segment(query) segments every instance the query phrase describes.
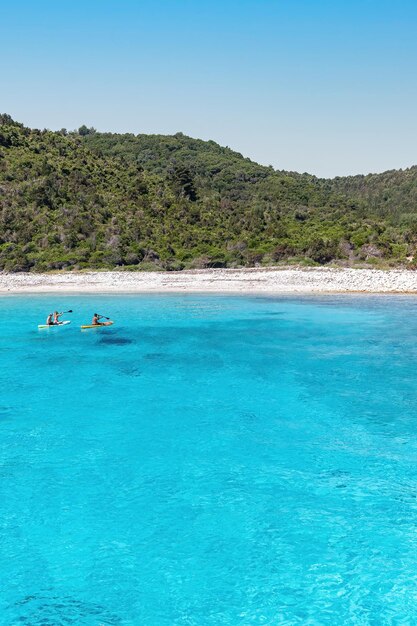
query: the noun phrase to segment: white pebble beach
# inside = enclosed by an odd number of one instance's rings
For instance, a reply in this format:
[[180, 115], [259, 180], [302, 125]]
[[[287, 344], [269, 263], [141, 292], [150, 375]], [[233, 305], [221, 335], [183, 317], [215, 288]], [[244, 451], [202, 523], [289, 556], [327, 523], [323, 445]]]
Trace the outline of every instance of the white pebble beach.
[[129, 271], [67, 272], [38, 274], [34, 273], [0, 273], [0, 294], [63, 292], [74, 293], [110, 293], [191, 292], [289, 294], [378, 293], [417, 294], [417, 271], [396, 269], [390, 270], [339, 268], [246, 268], [244, 269], [210, 269], [175, 272], [133, 272]]

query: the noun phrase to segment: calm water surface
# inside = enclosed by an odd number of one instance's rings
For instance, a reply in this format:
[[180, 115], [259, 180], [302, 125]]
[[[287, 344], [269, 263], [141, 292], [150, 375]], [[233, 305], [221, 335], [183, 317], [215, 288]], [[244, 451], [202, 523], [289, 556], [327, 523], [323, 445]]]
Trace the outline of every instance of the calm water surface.
[[[417, 623], [417, 299], [401, 297], [262, 298], [255, 297], [187, 296], [1, 297], [0, 302], [0, 526], [0, 624], [37, 626], [84, 625], [204, 626], [209, 625], [397, 625]], [[74, 310], [71, 327], [41, 331], [36, 328], [55, 307]], [[80, 332], [95, 310], [118, 320], [112, 328]]]

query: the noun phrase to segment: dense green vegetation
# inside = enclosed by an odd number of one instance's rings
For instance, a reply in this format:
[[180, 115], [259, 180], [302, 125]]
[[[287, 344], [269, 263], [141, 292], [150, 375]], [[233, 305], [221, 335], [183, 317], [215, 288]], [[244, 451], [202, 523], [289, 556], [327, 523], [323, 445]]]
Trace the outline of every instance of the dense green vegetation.
[[0, 117], [0, 269], [12, 271], [79, 268], [180, 269], [194, 267], [250, 266], [283, 263], [370, 263], [409, 264], [417, 244], [417, 168], [374, 175], [327, 180], [261, 166], [216, 143], [192, 139], [181, 134], [170, 136], [99, 133], [84, 126], [75, 132], [28, 129], [12, 120], [7, 114]]

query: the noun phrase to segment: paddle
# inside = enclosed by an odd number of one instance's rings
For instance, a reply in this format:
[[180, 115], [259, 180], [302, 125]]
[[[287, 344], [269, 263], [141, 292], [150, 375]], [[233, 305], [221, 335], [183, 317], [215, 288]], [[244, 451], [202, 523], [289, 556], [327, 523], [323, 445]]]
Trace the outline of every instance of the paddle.
[[[68, 313], [72, 313], [73, 311], [71, 310], [66, 311], [62, 312], [58, 315], [62, 315]], [[62, 322], [59, 322], [58, 320], [57, 324], [54, 325], [62, 325]]]
[[100, 319], [103, 318], [107, 320], [110, 320], [110, 318], [103, 315], [98, 315], [98, 316]]

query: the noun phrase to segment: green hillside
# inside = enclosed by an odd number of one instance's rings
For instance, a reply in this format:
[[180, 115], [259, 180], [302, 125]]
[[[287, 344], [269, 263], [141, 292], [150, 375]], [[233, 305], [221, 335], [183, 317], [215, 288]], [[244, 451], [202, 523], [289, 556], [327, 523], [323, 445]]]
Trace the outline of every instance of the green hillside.
[[362, 201], [368, 212], [388, 219], [394, 224], [411, 228], [415, 228], [417, 223], [417, 166], [404, 170], [392, 170], [383, 173], [336, 178], [328, 182], [332, 190], [336, 190], [344, 194]]
[[98, 133], [84, 127], [73, 133], [28, 129], [3, 114], [0, 118], [0, 269], [11, 271], [98, 268], [161, 269], [266, 265], [281, 263], [404, 264], [414, 254], [417, 238], [417, 168], [373, 176], [341, 178], [330, 180], [281, 171], [259, 165], [226, 148], [179, 134], [172, 136]]

